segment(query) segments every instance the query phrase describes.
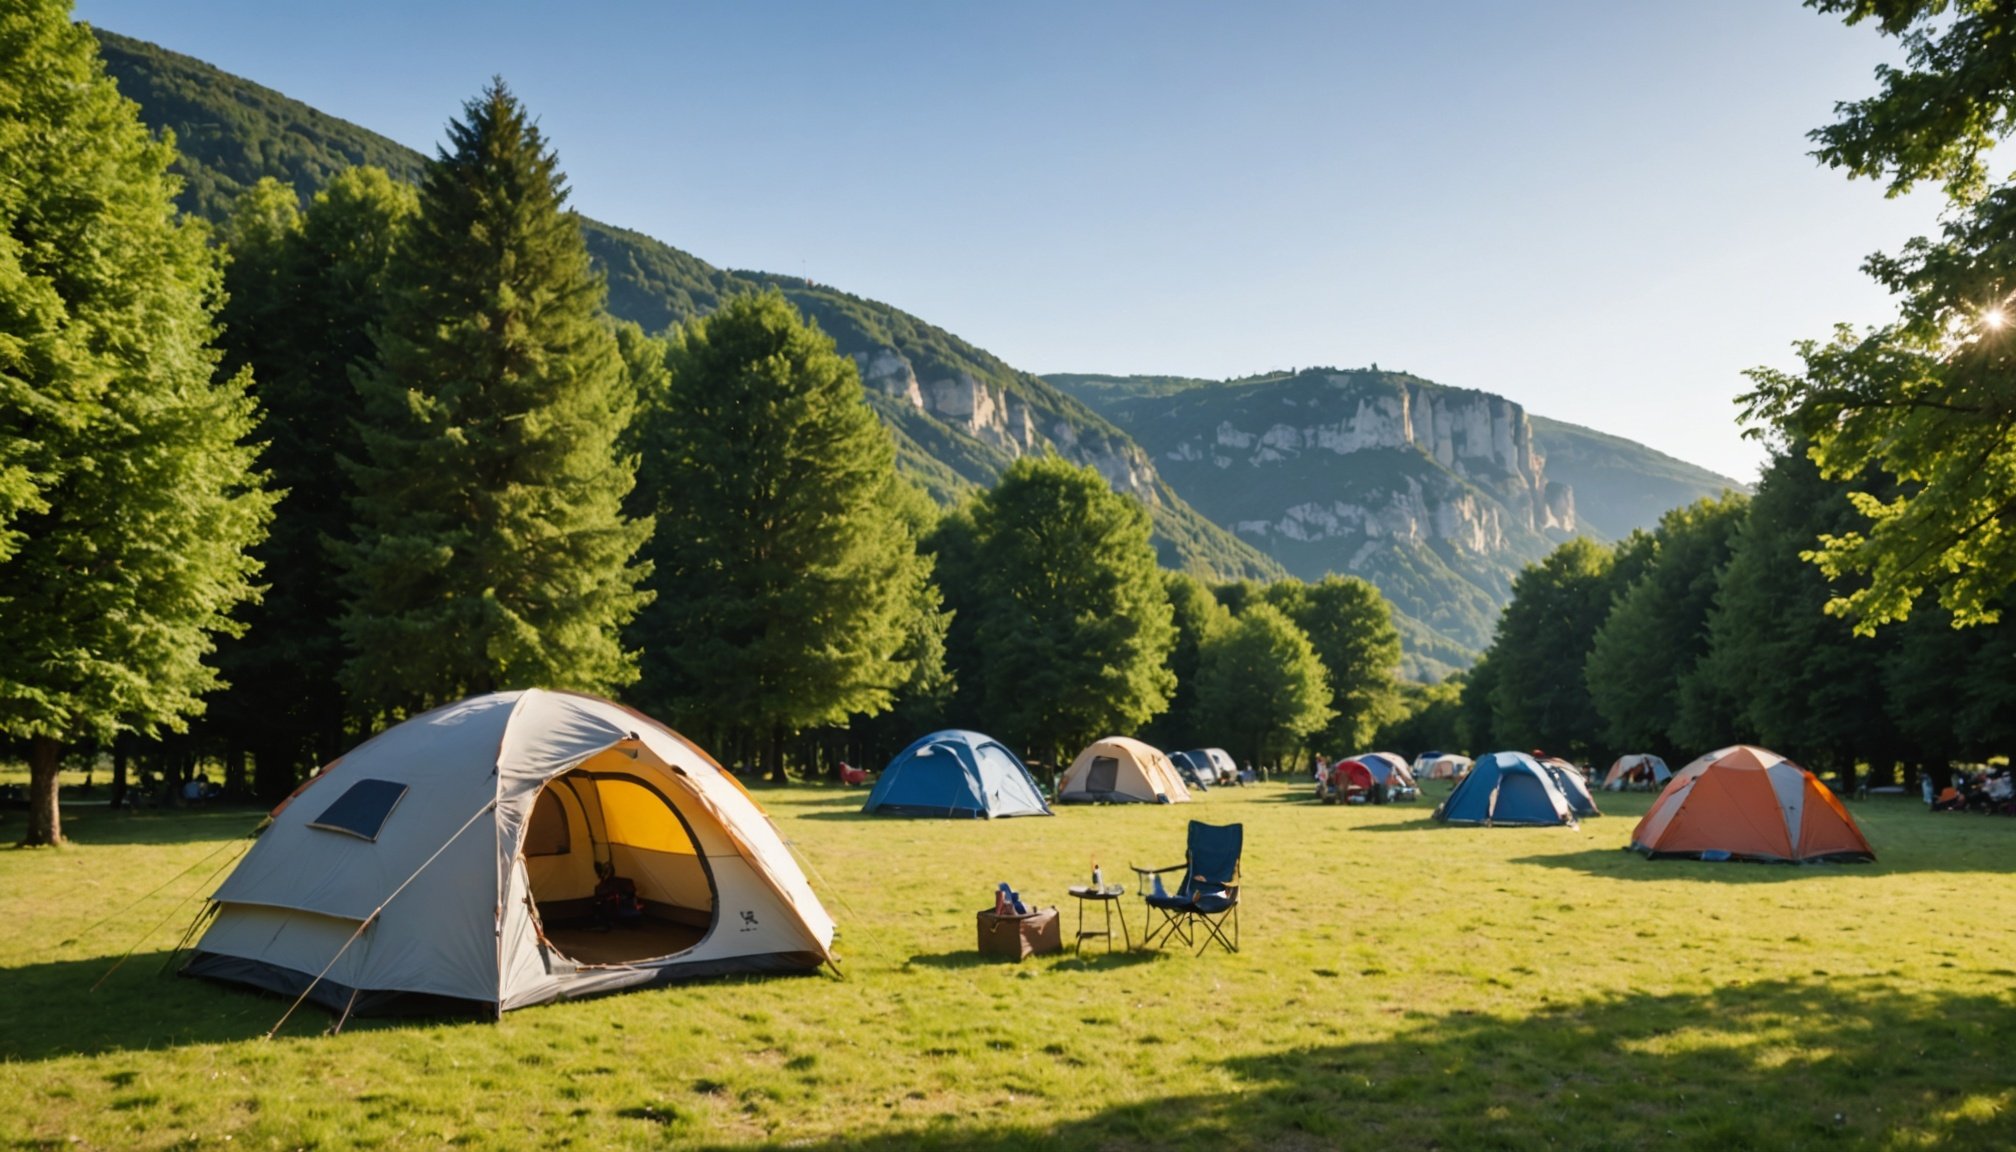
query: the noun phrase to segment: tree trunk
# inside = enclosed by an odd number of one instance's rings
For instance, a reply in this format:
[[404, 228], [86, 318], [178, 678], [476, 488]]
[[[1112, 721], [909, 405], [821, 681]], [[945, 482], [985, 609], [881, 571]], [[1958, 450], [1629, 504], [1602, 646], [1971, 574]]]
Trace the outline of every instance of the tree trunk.
[[223, 785], [223, 791], [230, 797], [239, 798], [245, 795], [247, 788], [247, 776], [246, 767], [247, 755], [245, 749], [234, 745], [226, 751]]
[[787, 782], [783, 761], [784, 732], [781, 725], [773, 725], [770, 730], [768, 743], [769, 777], [772, 783], [781, 784]]
[[58, 786], [61, 746], [57, 740], [38, 736], [31, 742], [30, 753], [31, 781], [27, 832], [22, 842], [24, 846], [59, 845], [65, 843], [61, 828]]
[[125, 806], [129, 782], [129, 742], [125, 733], [114, 738], [112, 753], [113, 757], [113, 769], [109, 803], [110, 808], [116, 810]]

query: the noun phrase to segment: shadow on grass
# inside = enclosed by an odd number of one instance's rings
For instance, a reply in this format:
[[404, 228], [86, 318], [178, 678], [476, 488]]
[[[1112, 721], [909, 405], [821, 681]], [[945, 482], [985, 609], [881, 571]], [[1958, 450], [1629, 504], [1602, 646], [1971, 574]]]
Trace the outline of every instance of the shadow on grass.
[[[1289, 1049], [1171, 1070], [1163, 1083], [1177, 1090], [1080, 1117], [1045, 1122], [1042, 1103], [999, 1112], [937, 1116], [909, 1126], [833, 1138], [713, 1147], [809, 1148], [832, 1152], [882, 1152], [935, 1147], [1011, 1152], [1027, 1149], [1487, 1148], [1524, 1149], [1927, 1147], [1944, 1149], [2007, 1148], [2016, 1097], [2016, 1009], [2005, 994], [1932, 999], [1875, 981], [1777, 980], [1695, 994], [1624, 994], [1547, 1007], [1528, 1017], [1410, 1012], [1390, 1038]], [[1019, 1096], [1029, 1087], [1010, 1082], [1002, 1088]]]
[[[1095, 944], [1083, 954], [1068, 949], [1046, 961], [1026, 960], [1021, 963], [1042, 963], [1079, 970], [1123, 969], [1154, 962], [1159, 953], [1123, 949], [1108, 953]], [[905, 962], [905, 966], [950, 970], [982, 969], [1003, 966], [1013, 967], [1017, 962], [1003, 957], [983, 955], [971, 948], [943, 953], [914, 954]]]
[[[50, 962], [0, 970], [6, 993], [0, 1000], [0, 1059], [28, 1061], [84, 1054], [251, 1040], [261, 1037], [281, 1019], [291, 1001], [277, 996], [178, 976], [164, 967], [171, 957], [164, 949], [135, 954], [114, 970], [116, 958]], [[332, 1017], [314, 1005], [305, 1005], [288, 1020], [281, 1038], [314, 1037], [328, 1030]], [[439, 1023], [396, 1018], [354, 1018], [344, 1027], [346, 1032]]]
[[[1714, 862], [1688, 858], [1648, 858], [1626, 847], [1518, 857], [1510, 862], [1581, 872], [1590, 876], [1631, 881], [1688, 881], [1721, 884], [1762, 884], [1792, 882], [1819, 876], [1843, 876], [1873, 879], [1902, 873], [1951, 870], [1952, 861], [1927, 855], [1899, 853], [1870, 862], [1854, 862], [1794, 864], [1740, 861]], [[1995, 861], [2003, 874], [2016, 873], [2016, 857]], [[1968, 871], [1979, 871], [1978, 862], [1970, 862]]]
[[[237, 806], [195, 809], [135, 809], [113, 810], [101, 805], [65, 806], [62, 815], [64, 835], [76, 845], [165, 845], [227, 840], [250, 834], [266, 817], [267, 809]], [[26, 825], [15, 820], [0, 825], [0, 850], [15, 850]]]

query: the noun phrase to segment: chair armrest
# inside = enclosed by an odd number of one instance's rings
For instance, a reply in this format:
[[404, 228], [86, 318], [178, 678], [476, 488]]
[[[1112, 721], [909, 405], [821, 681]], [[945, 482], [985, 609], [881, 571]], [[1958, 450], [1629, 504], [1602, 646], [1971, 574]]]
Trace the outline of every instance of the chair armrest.
[[1139, 866], [1129, 865], [1130, 869], [1138, 875], [1142, 876], [1166, 874], [1185, 870], [1188, 866], [1187, 862], [1159, 868], [1146, 868]]

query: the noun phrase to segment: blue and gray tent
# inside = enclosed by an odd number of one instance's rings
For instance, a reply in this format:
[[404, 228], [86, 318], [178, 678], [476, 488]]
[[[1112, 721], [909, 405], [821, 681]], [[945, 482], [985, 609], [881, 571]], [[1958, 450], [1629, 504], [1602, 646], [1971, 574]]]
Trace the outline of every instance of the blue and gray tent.
[[863, 807], [862, 812], [927, 817], [982, 818], [1052, 814], [1028, 769], [1009, 749], [983, 734], [962, 730], [944, 730], [919, 738], [890, 761]]
[[1486, 825], [1576, 825], [1572, 807], [1549, 771], [1525, 753], [1499, 752], [1480, 758], [1434, 813], [1434, 819], [1447, 823]]

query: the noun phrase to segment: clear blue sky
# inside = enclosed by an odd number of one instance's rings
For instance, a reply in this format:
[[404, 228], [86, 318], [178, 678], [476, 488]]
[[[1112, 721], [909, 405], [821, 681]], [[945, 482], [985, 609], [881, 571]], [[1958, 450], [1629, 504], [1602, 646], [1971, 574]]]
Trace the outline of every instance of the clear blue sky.
[[1817, 167], [1804, 133], [1829, 120], [1833, 101], [1866, 95], [1895, 45], [1784, 0], [1346, 3], [556, 3], [353, 0], [312, 6], [257, 0], [79, 0], [78, 18], [198, 57], [431, 154], [449, 117], [498, 73], [541, 119], [585, 214], [648, 233], [722, 266], [799, 274], [905, 308], [1029, 370], [1231, 376], [1307, 364], [1379, 365], [1506, 395], [1540, 413], [1618, 433], [1742, 479], [1753, 478], [1762, 450], [1738, 438], [1733, 404], [1747, 366], [1792, 366], [1791, 341], [1886, 317], [1888, 302], [1859, 272], [1860, 259], [1934, 226], [1933, 200], [1884, 201], [1878, 188]]

